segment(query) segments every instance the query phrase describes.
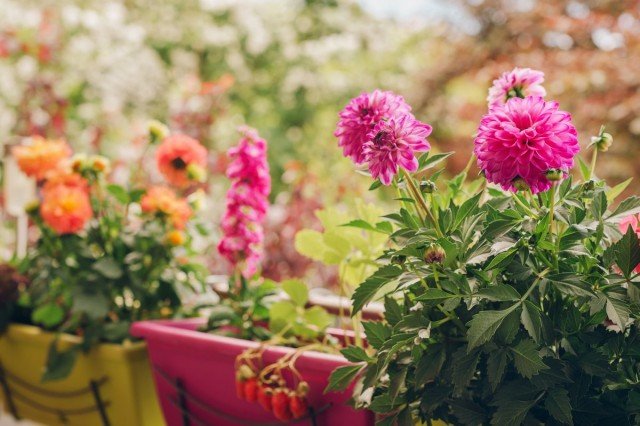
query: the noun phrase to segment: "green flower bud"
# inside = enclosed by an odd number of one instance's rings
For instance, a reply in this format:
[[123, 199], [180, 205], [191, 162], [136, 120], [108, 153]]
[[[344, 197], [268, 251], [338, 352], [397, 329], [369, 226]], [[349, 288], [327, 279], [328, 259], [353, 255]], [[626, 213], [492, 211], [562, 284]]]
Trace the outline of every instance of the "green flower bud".
[[520, 191], [524, 191], [529, 190], [529, 186], [524, 179], [518, 176], [512, 180], [512, 183], [516, 189]]
[[550, 181], [555, 182], [555, 181], [559, 181], [563, 178], [564, 174], [564, 172], [560, 169], [550, 169], [545, 172], [545, 174], [546, 178]]
[[192, 163], [186, 167], [187, 176], [190, 180], [198, 182], [204, 182], [206, 178], [206, 170], [202, 167], [196, 164]]
[[426, 194], [430, 194], [436, 191], [436, 187], [435, 183], [429, 180], [425, 180], [420, 183], [420, 189], [422, 193]]
[[161, 141], [169, 135], [169, 130], [167, 126], [157, 120], [153, 120], [148, 123], [148, 128], [149, 136], [151, 144], [154, 144]]
[[609, 149], [613, 142], [613, 138], [611, 134], [604, 132], [604, 126], [602, 126], [597, 136], [591, 137], [591, 144], [589, 145], [594, 145], [597, 150], [601, 152], [605, 152]]
[[430, 264], [437, 264], [442, 263], [445, 259], [446, 253], [442, 247], [438, 245], [433, 245], [426, 249], [424, 255], [424, 259], [425, 263]]

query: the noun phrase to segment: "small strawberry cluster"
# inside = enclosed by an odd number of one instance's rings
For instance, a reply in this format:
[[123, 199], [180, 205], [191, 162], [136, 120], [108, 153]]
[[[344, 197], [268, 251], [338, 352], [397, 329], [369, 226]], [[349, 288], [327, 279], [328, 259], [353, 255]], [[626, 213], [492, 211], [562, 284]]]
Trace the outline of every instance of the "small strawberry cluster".
[[[239, 356], [236, 365], [236, 391], [239, 398], [252, 403], [257, 403], [267, 411], [272, 413], [279, 421], [288, 421], [306, 416], [310, 412], [306, 397], [309, 390], [307, 382], [301, 380], [299, 374], [293, 365], [287, 363], [288, 360], [281, 360], [260, 370], [255, 365], [252, 358], [260, 355], [253, 352], [253, 356], [246, 352]], [[283, 374], [287, 372], [296, 379], [297, 385], [289, 387]]]

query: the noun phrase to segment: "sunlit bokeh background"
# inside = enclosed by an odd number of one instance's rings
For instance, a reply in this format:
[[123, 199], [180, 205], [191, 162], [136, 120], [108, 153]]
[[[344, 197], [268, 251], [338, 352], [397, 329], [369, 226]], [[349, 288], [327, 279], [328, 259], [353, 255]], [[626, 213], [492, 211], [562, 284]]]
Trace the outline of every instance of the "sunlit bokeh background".
[[[205, 213], [214, 235], [201, 243], [201, 250], [212, 271], [220, 271], [213, 246], [223, 201], [225, 150], [236, 141], [235, 127], [244, 123], [253, 126], [269, 141], [274, 193], [267, 240], [266, 274], [275, 278], [301, 276], [317, 284], [332, 282], [336, 272], [315, 264], [294, 252], [293, 237], [299, 229], [319, 226], [314, 210], [336, 205], [349, 211], [356, 197], [368, 197], [368, 179], [355, 173], [350, 162], [342, 158], [333, 135], [337, 114], [351, 96], [378, 88], [395, 91], [405, 96], [419, 118], [434, 126], [431, 142], [436, 151], [457, 151], [446, 167], [452, 172], [461, 170], [470, 157], [475, 129], [486, 108], [487, 87], [500, 73], [516, 66], [536, 68], [545, 72], [548, 97], [560, 101], [561, 108], [572, 113], [584, 149], [603, 123], [614, 136], [614, 145], [598, 165], [598, 175], [616, 183], [640, 174], [640, 3], [635, 0], [241, 0], [0, 0], [0, 143], [7, 145], [34, 134], [66, 138], [74, 148], [108, 155], [117, 163], [112, 178], [124, 183], [142, 150], [147, 121], [153, 118], [200, 139], [210, 150], [210, 196]], [[0, 257], [9, 257], [13, 249], [13, 220], [3, 209], [0, 231]]]

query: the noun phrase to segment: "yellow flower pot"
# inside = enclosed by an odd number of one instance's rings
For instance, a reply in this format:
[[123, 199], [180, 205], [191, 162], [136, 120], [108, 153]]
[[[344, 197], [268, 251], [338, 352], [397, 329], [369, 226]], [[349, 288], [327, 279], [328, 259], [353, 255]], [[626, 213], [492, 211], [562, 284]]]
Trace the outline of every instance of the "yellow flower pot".
[[[145, 343], [101, 344], [87, 354], [79, 355], [71, 375], [63, 380], [46, 383], [40, 381], [49, 346], [55, 337], [53, 333], [43, 331], [38, 327], [13, 324], [0, 339], [0, 391], [5, 411], [15, 412], [19, 418], [29, 419], [47, 425], [67, 425], [90, 426], [94, 425], [141, 426], [156, 426], [164, 424], [155, 394]], [[60, 348], [78, 342], [78, 337], [64, 334], [60, 339]]]

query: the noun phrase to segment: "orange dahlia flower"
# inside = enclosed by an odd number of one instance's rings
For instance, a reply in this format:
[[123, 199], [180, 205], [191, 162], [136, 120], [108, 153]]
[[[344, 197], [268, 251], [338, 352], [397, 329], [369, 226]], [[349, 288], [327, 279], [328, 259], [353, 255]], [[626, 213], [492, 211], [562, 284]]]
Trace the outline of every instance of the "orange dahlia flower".
[[192, 183], [204, 180], [207, 161], [207, 149], [196, 140], [185, 135], [178, 134], [165, 138], [156, 151], [156, 159], [158, 168], [168, 182], [173, 185], [182, 188], [187, 186]]
[[43, 198], [40, 207], [40, 214], [44, 222], [59, 234], [67, 234], [76, 233], [82, 230], [93, 215], [90, 199], [87, 190], [79, 186], [70, 186], [62, 184], [50, 186], [43, 192]]
[[77, 189], [89, 193], [89, 184], [87, 180], [77, 173], [72, 173], [66, 170], [58, 170], [49, 175], [41, 190], [43, 197], [49, 192], [61, 186]]
[[38, 136], [31, 137], [28, 143], [14, 148], [12, 152], [20, 168], [25, 174], [38, 180], [42, 180], [51, 172], [55, 170], [66, 160], [72, 155], [72, 151], [68, 144], [63, 140], [49, 140]]
[[150, 214], [157, 214], [162, 216], [166, 216], [174, 227], [179, 230], [184, 229], [188, 220], [190, 219], [193, 213], [191, 208], [186, 200], [177, 196], [175, 192], [170, 188], [162, 186], [155, 186], [150, 188], [142, 198], [140, 203], [143, 212]]

